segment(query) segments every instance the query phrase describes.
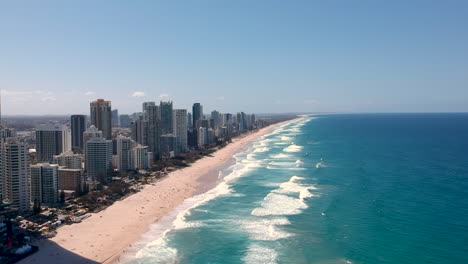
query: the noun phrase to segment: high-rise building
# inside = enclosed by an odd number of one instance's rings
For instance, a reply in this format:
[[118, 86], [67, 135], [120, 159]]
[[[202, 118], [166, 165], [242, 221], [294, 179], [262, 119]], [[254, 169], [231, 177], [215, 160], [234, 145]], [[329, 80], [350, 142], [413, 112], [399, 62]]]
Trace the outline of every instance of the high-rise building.
[[71, 129], [72, 149], [74, 151], [82, 151], [83, 149], [83, 134], [86, 129], [86, 116], [84, 115], [72, 115], [71, 118]]
[[[156, 106], [156, 103], [154, 102], [143, 102], [142, 104], [142, 108], [143, 114], [144, 116], [147, 111], [147, 108], [150, 106]], [[145, 119], [147, 119], [146, 116]]]
[[132, 126], [131, 125], [132, 120], [129, 115], [125, 114], [121, 115], [120, 115], [119, 121], [120, 119], [120, 127], [124, 128], [128, 128]]
[[222, 125], [222, 115], [217, 111], [212, 111], [211, 114], [211, 118], [213, 121], [213, 125], [211, 126], [215, 129], [220, 128]]
[[197, 121], [202, 119], [204, 118], [203, 113], [203, 108], [201, 104], [199, 103], [194, 103], [192, 109], [192, 113], [193, 123], [192, 121], [193, 128], [195, 128], [198, 130], [199, 127], [197, 127]]
[[193, 122], [192, 115], [189, 111], [189, 113], [187, 113], [187, 126], [188, 128], [192, 128], [193, 126]]
[[57, 155], [53, 157], [53, 163], [65, 167], [69, 169], [82, 169], [83, 157], [84, 156], [80, 154], [76, 154], [72, 152], [64, 152], [63, 154]]
[[119, 118], [118, 109], [115, 109], [111, 111], [111, 126], [114, 127], [119, 127]]
[[28, 146], [25, 144], [17, 142], [14, 138], [7, 138], [4, 143], [0, 144], [0, 173], [1, 195], [0, 199], [5, 201], [11, 204], [11, 208], [21, 211], [29, 211], [30, 207], [30, 169], [28, 151]]
[[38, 157], [38, 161], [43, 162], [53, 162], [53, 156], [61, 154], [62, 152], [71, 151], [71, 133], [69, 128], [63, 125], [48, 126], [42, 125], [36, 129], [36, 150]]
[[152, 157], [149, 156], [151, 152], [147, 152], [149, 148], [147, 146], [137, 145], [132, 149], [133, 155], [132, 153], [133, 159], [133, 165], [134, 169], [139, 170], [143, 170], [148, 169], [149, 165], [152, 161]]
[[40, 204], [45, 203], [43, 204], [53, 205], [59, 203], [59, 179], [58, 172], [59, 166], [55, 164], [41, 163], [30, 166], [31, 170], [31, 200], [33, 204], [39, 203]]
[[169, 134], [173, 134], [173, 105], [172, 101], [166, 102], [162, 102], [161, 100], [160, 104], [161, 126], [160, 124], [161, 133], [162, 135]]
[[145, 117], [148, 123], [148, 128], [147, 133], [148, 131], [147, 144], [146, 144], [149, 148], [148, 151], [153, 153], [153, 157], [155, 160], [160, 158], [160, 147], [161, 125], [161, 118], [160, 107], [154, 105], [147, 105], [145, 109]]
[[176, 142], [177, 137], [172, 134], [165, 134], [160, 137], [160, 146], [161, 156], [167, 158], [174, 156], [176, 152]]
[[15, 137], [16, 135], [16, 130], [12, 128], [1, 127], [0, 125], [0, 142], [4, 142], [6, 138]]
[[174, 126], [173, 130], [176, 137], [176, 154], [188, 152], [188, 142], [187, 135], [188, 131], [187, 122], [187, 110], [183, 109], [176, 109], [173, 114], [174, 118]]
[[197, 134], [198, 136], [198, 147], [203, 147], [207, 145], [208, 145], [208, 129], [204, 127], [200, 127]]
[[144, 145], [148, 145], [148, 121], [141, 119], [132, 122], [131, 137], [132, 139], [140, 144]]
[[[83, 152], [84, 160], [86, 161], [87, 143], [90, 139], [95, 138], [102, 138], [103, 136], [102, 131], [100, 131], [93, 125], [91, 125], [83, 134], [83, 141], [84, 143], [83, 148]], [[86, 167], [86, 162], [85, 163], [85, 169]]]
[[96, 138], [91, 139], [87, 141], [86, 154], [86, 164], [87, 180], [90, 182], [96, 182], [105, 183], [112, 172], [112, 141], [104, 138]]
[[111, 122], [112, 118], [111, 109], [111, 101], [106, 101], [103, 99], [99, 99], [90, 103], [90, 117], [91, 125], [97, 126], [98, 130], [102, 131], [103, 135], [106, 139], [112, 139], [112, 129]]
[[83, 178], [83, 170], [79, 169], [70, 169], [62, 167], [59, 167], [58, 174], [59, 172], [59, 190], [63, 190], [74, 191], [76, 196], [80, 194], [83, 190], [84, 179]]
[[130, 138], [122, 136], [118, 136], [120, 137], [117, 137], [117, 155], [118, 159], [117, 166], [117, 170], [122, 172], [123, 171], [127, 171], [133, 169], [133, 165], [132, 150], [135, 144], [135, 142]]

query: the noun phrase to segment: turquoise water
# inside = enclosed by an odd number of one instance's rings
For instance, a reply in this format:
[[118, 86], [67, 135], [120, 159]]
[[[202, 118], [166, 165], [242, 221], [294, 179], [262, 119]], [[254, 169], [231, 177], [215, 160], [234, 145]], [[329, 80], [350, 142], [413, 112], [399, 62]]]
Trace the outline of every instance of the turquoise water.
[[363, 263], [468, 263], [468, 114], [379, 114], [375, 115], [330, 115], [305, 118], [282, 128], [256, 142], [246, 152], [236, 155], [237, 163], [224, 172], [225, 181], [212, 191], [192, 200], [192, 208], [179, 214], [172, 228], [161, 237], [147, 235], [146, 241], [129, 263]]

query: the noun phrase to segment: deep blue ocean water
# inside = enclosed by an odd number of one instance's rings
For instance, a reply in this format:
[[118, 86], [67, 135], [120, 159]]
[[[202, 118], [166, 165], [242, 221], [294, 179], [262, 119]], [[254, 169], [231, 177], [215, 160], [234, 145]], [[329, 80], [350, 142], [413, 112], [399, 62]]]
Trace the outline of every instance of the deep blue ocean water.
[[171, 229], [161, 237], [146, 237], [147, 241], [129, 263], [380, 263], [440, 263], [468, 263], [468, 114], [356, 114], [310, 116], [282, 128], [256, 142], [246, 152], [236, 155], [237, 163], [223, 173], [225, 181], [213, 190], [193, 200], [192, 208], [180, 213]]

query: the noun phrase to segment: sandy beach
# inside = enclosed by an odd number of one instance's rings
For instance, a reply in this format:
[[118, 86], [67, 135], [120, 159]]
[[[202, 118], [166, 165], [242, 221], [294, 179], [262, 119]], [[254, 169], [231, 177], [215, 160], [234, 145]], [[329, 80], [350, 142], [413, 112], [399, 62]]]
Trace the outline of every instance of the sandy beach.
[[219, 173], [232, 158], [234, 154], [240, 152], [260, 137], [269, 133], [276, 128], [291, 121], [285, 121], [235, 139], [230, 144], [214, 153], [195, 162], [189, 167], [175, 171], [156, 183], [145, 186], [143, 190], [120, 201], [100, 212], [95, 214], [80, 223], [59, 228], [57, 235], [53, 239], [40, 241], [37, 245], [41, 248], [38, 252], [18, 263], [112, 263], [130, 246], [149, 230], [150, 225], [158, 222], [161, 218], [174, 210], [188, 198], [200, 193], [205, 192], [214, 187], [219, 181]]

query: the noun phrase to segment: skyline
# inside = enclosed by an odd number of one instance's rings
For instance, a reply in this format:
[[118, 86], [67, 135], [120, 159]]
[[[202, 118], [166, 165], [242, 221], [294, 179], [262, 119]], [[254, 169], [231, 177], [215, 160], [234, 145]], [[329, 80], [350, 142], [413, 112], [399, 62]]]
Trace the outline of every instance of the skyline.
[[112, 101], [112, 109], [118, 109], [121, 115], [141, 111], [141, 103], [147, 101], [175, 101], [174, 108], [191, 109], [192, 103], [201, 102], [207, 111], [265, 113], [301, 112], [468, 112], [468, 52], [467, 18], [468, 3], [457, 1], [438, 3], [393, 1], [389, 3], [370, 1], [343, 3], [336, 1], [324, 3], [301, 1], [286, 4], [279, 1], [239, 1], [234, 3], [205, 1], [180, 3], [104, 1], [97, 2], [83, 1], [79, 3], [52, 1], [38, 3], [28, 1], [22, 2], [2, 3], [0, 10], [0, 32], [6, 38], [0, 45], [0, 82], [3, 115], [48, 115], [89, 114], [89, 103], [99, 98]]

